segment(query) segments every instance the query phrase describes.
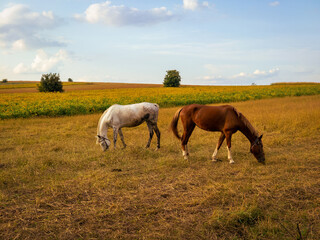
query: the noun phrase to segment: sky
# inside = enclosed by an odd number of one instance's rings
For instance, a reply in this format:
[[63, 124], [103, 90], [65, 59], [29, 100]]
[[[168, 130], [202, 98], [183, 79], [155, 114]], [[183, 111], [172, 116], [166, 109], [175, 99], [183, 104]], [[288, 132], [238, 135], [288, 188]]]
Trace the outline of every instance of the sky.
[[62, 82], [70, 78], [75, 82], [83, 82], [162, 83], [167, 70], [179, 70], [182, 79], [180, 84], [207, 85], [262, 85], [278, 82], [320, 82], [320, 0], [241, 0], [112, 0], [108, 1], [100, 0], [0, 0], [0, 79], [15, 80], [28, 80], [39, 81], [43, 73], [59, 73]]

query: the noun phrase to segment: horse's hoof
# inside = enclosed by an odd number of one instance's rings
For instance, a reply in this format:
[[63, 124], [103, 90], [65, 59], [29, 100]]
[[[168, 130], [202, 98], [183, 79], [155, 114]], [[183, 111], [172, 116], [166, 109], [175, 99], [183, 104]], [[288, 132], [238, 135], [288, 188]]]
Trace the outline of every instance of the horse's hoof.
[[229, 161], [230, 164], [234, 164], [235, 162], [232, 160]]

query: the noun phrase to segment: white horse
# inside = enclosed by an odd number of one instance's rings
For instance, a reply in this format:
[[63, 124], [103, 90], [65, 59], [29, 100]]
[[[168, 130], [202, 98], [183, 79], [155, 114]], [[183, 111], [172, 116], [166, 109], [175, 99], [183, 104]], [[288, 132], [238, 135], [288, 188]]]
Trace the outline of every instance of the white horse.
[[139, 125], [146, 121], [149, 131], [149, 139], [146, 148], [149, 147], [153, 136], [155, 131], [157, 138], [157, 149], [161, 148], [160, 147], [160, 132], [157, 125], [159, 106], [154, 103], [150, 103], [145, 102], [141, 103], [127, 105], [120, 105], [116, 104], [111, 106], [104, 112], [100, 118], [97, 129], [97, 142], [95, 143], [100, 144], [103, 151], [106, 151], [109, 147], [111, 143], [107, 136], [107, 132], [108, 128], [113, 128], [113, 136], [114, 148], [116, 148], [116, 144], [118, 132], [120, 136], [125, 149], [126, 146], [121, 128], [124, 127], [134, 127]]

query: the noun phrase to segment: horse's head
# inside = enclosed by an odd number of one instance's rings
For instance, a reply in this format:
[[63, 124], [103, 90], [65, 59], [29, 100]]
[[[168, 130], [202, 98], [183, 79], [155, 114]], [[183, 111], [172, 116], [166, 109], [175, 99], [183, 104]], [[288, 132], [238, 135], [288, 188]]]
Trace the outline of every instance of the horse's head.
[[108, 150], [109, 147], [111, 143], [109, 139], [105, 137], [98, 135], [97, 134], [97, 139], [96, 144], [99, 144], [101, 147], [102, 151], [104, 151]]
[[262, 136], [256, 138], [256, 139], [251, 145], [250, 151], [260, 163], [265, 164], [265, 155], [263, 149], [263, 145], [261, 139], [263, 135], [260, 135]]

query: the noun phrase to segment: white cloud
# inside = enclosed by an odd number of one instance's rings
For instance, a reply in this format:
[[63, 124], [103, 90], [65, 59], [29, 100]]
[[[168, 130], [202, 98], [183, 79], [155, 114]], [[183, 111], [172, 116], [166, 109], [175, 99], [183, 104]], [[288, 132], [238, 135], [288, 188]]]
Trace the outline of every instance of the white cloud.
[[231, 77], [233, 78], [242, 78], [247, 76], [247, 74], [243, 72], [241, 72], [233, 76]]
[[189, 10], [193, 10], [197, 9], [199, 5], [198, 4], [198, 0], [183, 0], [183, 6], [184, 8]]
[[209, 7], [209, 2], [205, 1], [202, 3], [203, 8], [204, 7]]
[[270, 2], [269, 4], [270, 6], [275, 7], [281, 4], [280, 3], [279, 1], [273, 1], [275, 2]]
[[112, 5], [111, 1], [105, 1], [107, 2], [93, 4], [88, 7], [83, 14], [76, 14], [74, 17], [79, 20], [84, 20], [92, 24], [99, 23], [110, 26], [140, 25], [148, 25], [170, 20], [173, 18], [173, 14], [164, 7], [149, 9], [151, 10], [140, 10], [136, 8], [132, 8], [121, 5]]
[[61, 20], [54, 16], [54, 14], [50, 11], [44, 11], [41, 13], [37, 12], [33, 12], [28, 6], [20, 4], [11, 5], [0, 12], [0, 46], [13, 49], [24, 49], [28, 47], [51, 46], [62, 45], [62, 43], [55, 41], [45, 39], [40, 37], [41, 31], [54, 28], [60, 24]]
[[230, 73], [235, 70], [233, 69], [240, 68], [241, 68], [241, 66], [233, 65], [221, 65], [205, 64], [204, 67], [209, 73], [211, 75], [206, 75], [198, 78], [199, 80], [203, 80], [205, 84], [206, 83], [213, 84], [211, 83], [218, 84], [243, 84], [243, 81], [257, 81], [270, 78], [279, 74], [280, 69], [278, 67], [270, 69], [271, 70], [260, 70], [258, 69], [250, 73], [242, 71], [237, 74], [231, 75], [232, 74], [228, 75], [225, 73]]
[[20, 39], [18, 40], [17, 40], [12, 43], [12, 49], [15, 50], [22, 50], [26, 49], [26, 44], [24, 39]]
[[[208, 76], [204, 76], [197, 79], [200, 81], [196, 83], [201, 84], [205, 83], [204, 84], [210, 83], [208, 84], [214, 84], [218, 83], [224, 79], [221, 75], [206, 75]], [[202, 81], [203, 80], [205, 81]]]
[[268, 78], [277, 75], [280, 70], [279, 68], [274, 68], [266, 71], [264, 70], [260, 70], [258, 69], [256, 70], [252, 73], [248, 73], [242, 72], [231, 77], [232, 79], [241, 78], [255, 79], [264, 78]]
[[34, 59], [30, 66], [23, 63], [19, 63], [14, 69], [13, 71], [15, 74], [26, 73], [41, 73], [51, 71], [58, 67], [61, 64], [69, 59], [69, 57], [68, 53], [64, 50], [60, 50], [55, 54], [52, 56], [48, 56], [48, 54], [43, 50], [41, 49], [37, 51], [37, 54]]
[[26, 73], [30, 71], [30, 69], [23, 63], [19, 63], [13, 70], [14, 73], [17, 74], [22, 73]]
[[209, 6], [209, 2], [205, 1], [201, 3], [198, 2], [198, 0], [183, 0], [183, 8], [187, 10], [191, 10], [193, 11], [201, 7], [206, 8], [210, 7]]

